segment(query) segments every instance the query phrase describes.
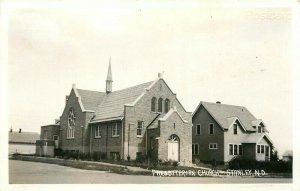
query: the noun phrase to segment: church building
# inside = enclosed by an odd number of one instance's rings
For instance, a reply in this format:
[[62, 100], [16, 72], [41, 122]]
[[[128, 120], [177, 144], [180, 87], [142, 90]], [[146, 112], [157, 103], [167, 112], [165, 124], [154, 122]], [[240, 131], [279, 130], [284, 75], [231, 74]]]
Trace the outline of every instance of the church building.
[[111, 64], [109, 63], [108, 73], [106, 80], [106, 91], [102, 92], [80, 89], [73, 85], [70, 93], [66, 98], [66, 104], [60, 119], [60, 129], [61, 127], [59, 148], [63, 150], [69, 150], [92, 154], [95, 152], [99, 152], [106, 157], [112, 159], [129, 159], [133, 160], [141, 156], [147, 156], [156, 159], [178, 161], [182, 165], [186, 165], [192, 163], [192, 112], [187, 112], [163, 78], [161, 73], [155, 80], [124, 89], [113, 91], [113, 82], [112, 77]]

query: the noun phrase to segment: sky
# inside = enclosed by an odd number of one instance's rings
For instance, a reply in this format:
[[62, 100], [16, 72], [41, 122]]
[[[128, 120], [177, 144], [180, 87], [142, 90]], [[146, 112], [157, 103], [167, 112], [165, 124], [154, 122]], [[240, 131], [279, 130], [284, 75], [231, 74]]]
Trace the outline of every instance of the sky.
[[21, 127], [23, 131], [40, 132], [40, 126], [52, 123], [62, 114], [65, 102], [65, 96], [69, 94], [74, 82], [78, 88], [105, 92], [105, 82], [110, 56], [111, 58], [113, 81], [113, 91], [156, 79], [159, 72], [163, 73], [163, 77], [186, 109], [193, 112], [201, 101], [215, 102], [220, 101], [225, 104], [240, 105], [247, 107], [256, 118], [262, 119], [270, 132], [269, 134], [280, 154], [288, 149], [292, 149], [293, 138], [292, 61], [292, 22], [291, 9], [282, 7], [260, 7], [204, 6], [199, 3], [158, 3], [148, 4], [141, 1], [134, 1], [125, 5], [105, 3], [80, 5], [70, 4], [55, 6], [20, 6], [10, 9], [7, 16], [8, 40], [8, 115], [9, 127], [16, 131]]

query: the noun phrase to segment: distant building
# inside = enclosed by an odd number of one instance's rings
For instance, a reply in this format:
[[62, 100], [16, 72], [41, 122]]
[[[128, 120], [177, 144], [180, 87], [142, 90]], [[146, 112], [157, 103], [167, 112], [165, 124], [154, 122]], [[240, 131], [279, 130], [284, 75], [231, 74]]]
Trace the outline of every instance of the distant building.
[[11, 129], [8, 134], [9, 136], [9, 155], [16, 153], [23, 154], [35, 154], [36, 146], [36, 140], [38, 140], [40, 136], [38, 133], [32, 132], [22, 132], [22, 130], [20, 128], [18, 132], [11, 131], [13, 130]]
[[282, 160], [285, 161], [291, 161], [293, 158], [293, 151], [292, 150], [289, 150], [285, 151], [285, 152], [282, 157]]
[[257, 119], [250, 113], [246, 107], [222, 104], [220, 102], [214, 103], [204, 102], [200, 102], [192, 117], [193, 125], [192, 137], [193, 143], [192, 147], [193, 159], [198, 159], [201, 161], [212, 161], [227, 162], [236, 157], [241, 157], [261, 161], [270, 160], [271, 150], [273, 144], [271, 140], [267, 135], [268, 131], [265, 124], [261, 119]]

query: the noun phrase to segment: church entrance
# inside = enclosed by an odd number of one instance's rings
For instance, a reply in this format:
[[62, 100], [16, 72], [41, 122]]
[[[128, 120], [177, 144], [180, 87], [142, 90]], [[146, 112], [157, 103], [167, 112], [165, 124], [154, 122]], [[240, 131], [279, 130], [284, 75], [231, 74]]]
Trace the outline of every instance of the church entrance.
[[179, 139], [177, 135], [171, 135], [168, 140], [168, 160], [175, 161], [179, 161]]

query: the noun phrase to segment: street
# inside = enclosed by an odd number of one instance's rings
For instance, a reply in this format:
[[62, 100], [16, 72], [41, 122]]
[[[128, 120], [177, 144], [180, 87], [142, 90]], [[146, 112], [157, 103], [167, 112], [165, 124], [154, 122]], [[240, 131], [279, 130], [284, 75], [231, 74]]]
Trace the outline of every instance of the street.
[[78, 169], [52, 164], [32, 162], [13, 160], [9, 160], [9, 183], [12, 184], [90, 184], [102, 184], [100, 183], [109, 184], [116, 184], [114, 183], [123, 184], [167, 184], [171, 183], [176, 184], [196, 184], [201, 183], [207, 184], [211, 184], [244, 183], [292, 183], [292, 178], [244, 178], [238, 177], [222, 178], [200, 177], [155, 177], [151, 176], [131, 175], [122, 175], [118, 174], [99, 171], [86, 170]]

